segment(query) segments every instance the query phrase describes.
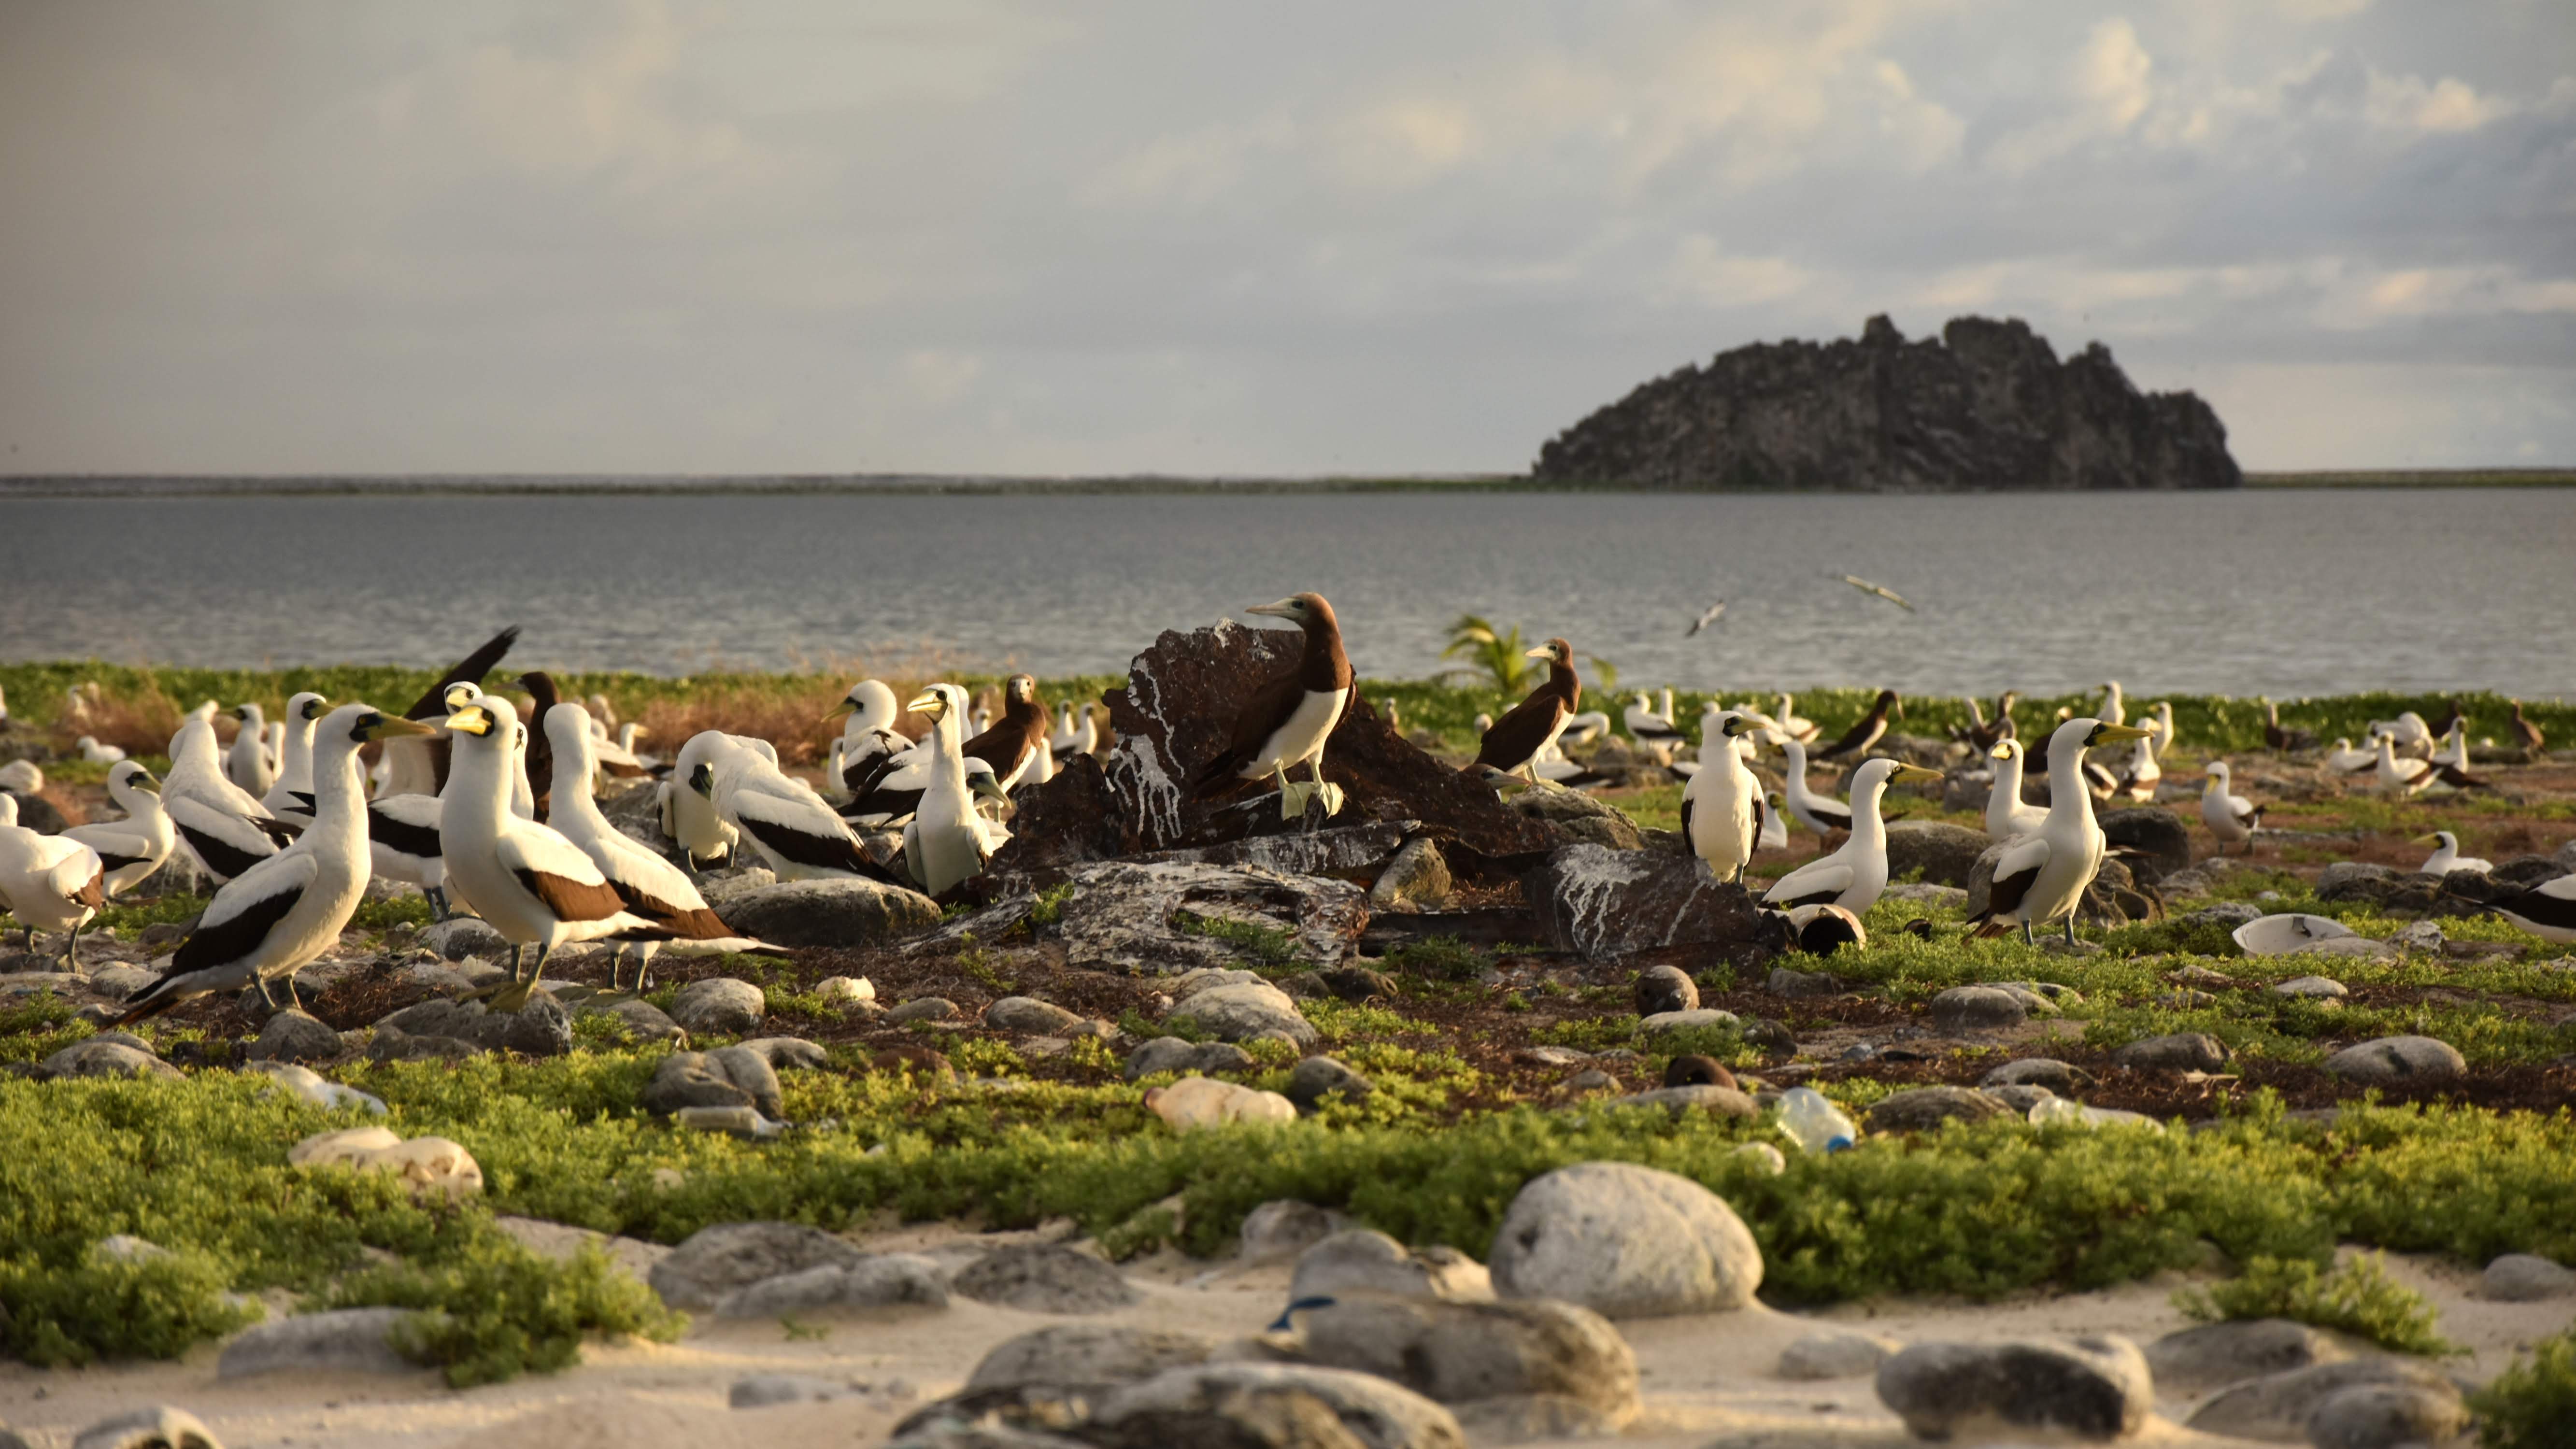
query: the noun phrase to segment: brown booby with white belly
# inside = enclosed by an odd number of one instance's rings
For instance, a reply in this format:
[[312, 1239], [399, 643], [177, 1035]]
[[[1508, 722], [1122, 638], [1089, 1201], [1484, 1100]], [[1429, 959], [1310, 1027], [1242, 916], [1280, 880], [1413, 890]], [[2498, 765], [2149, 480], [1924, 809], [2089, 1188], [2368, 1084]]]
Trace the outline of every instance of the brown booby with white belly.
[[1479, 755], [1467, 769], [1489, 765], [1505, 772], [1534, 776], [1535, 762], [1558, 738], [1581, 705], [1581, 685], [1573, 664], [1573, 652], [1567, 640], [1558, 637], [1528, 652], [1529, 657], [1549, 660], [1549, 675], [1530, 695], [1483, 732]]
[[[1238, 712], [1227, 747], [1199, 768], [1190, 781], [1189, 796], [1202, 799], [1225, 792], [1238, 781], [1276, 776], [1282, 788], [1283, 815], [1300, 815], [1308, 798], [1322, 792], [1331, 806], [1339, 791], [1324, 784], [1321, 761], [1326, 741], [1347, 710], [1354, 680], [1334, 610], [1320, 594], [1306, 592], [1246, 611], [1291, 620], [1304, 631], [1304, 652], [1298, 665], [1259, 688]], [[1312, 785], [1290, 785], [1285, 773], [1301, 763], [1310, 766]]]

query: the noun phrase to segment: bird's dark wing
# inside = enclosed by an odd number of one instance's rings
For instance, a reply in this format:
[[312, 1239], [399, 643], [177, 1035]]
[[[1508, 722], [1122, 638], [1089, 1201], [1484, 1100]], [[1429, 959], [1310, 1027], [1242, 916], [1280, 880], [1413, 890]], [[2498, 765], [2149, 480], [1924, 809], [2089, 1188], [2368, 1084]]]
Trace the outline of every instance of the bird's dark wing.
[[1200, 767], [1192, 777], [1189, 794], [1195, 798], [1226, 786], [1252, 761], [1272, 735], [1291, 719], [1306, 693], [1301, 669], [1292, 669], [1260, 687], [1246, 702], [1237, 716], [1229, 746]]
[[302, 897], [306, 886], [299, 882], [250, 901], [222, 921], [200, 924], [175, 953], [165, 981], [196, 971], [227, 965], [253, 953]]
[[370, 839], [402, 854], [425, 860], [440, 860], [443, 855], [439, 827], [432, 825], [418, 825], [396, 819], [371, 803], [367, 815]]
[[1695, 842], [1692, 834], [1693, 802], [1686, 791], [1680, 803], [1679, 830], [1686, 848], [1695, 849]]
[[748, 814], [738, 816], [741, 828], [782, 858], [796, 864], [821, 869], [842, 870], [880, 880], [889, 879], [858, 847], [854, 841], [840, 834], [822, 835], [798, 830], [790, 826]]
[[504, 629], [448, 670], [438, 681], [405, 712], [405, 718], [419, 720], [444, 717], [447, 713], [444, 698], [445, 690], [457, 683], [480, 683], [510, 650], [520, 633], [520, 626], [512, 625]]
[[1543, 688], [1516, 705], [1484, 733], [1475, 764], [1488, 764], [1508, 772], [1530, 763], [1569, 713], [1562, 696], [1551, 688]]
[[512, 873], [522, 886], [546, 906], [560, 921], [573, 922], [603, 920], [625, 910], [625, 902], [614, 888], [605, 883], [590, 883], [528, 867], [521, 867]]

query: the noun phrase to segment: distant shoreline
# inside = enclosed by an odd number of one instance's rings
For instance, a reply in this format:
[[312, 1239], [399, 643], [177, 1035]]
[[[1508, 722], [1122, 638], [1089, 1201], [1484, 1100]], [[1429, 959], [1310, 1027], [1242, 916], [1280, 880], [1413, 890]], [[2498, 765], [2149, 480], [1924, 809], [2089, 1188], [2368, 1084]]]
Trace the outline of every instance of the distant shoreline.
[[[1426, 492], [1777, 493], [1815, 492], [1820, 496], [1882, 496], [1854, 490], [1746, 489], [1681, 490], [1537, 481], [1524, 474], [1493, 474], [1291, 477], [1190, 477], [1173, 475], [1041, 476], [893, 474], [742, 475], [491, 475], [52, 475], [0, 476], [0, 500], [164, 497], [641, 494], [690, 495], [1016, 495], [1035, 494], [1102, 495]], [[2576, 468], [2472, 468], [2416, 470], [2328, 470], [2245, 473], [2246, 488], [2489, 488], [2576, 487]], [[1997, 489], [1974, 495], [2026, 492]]]

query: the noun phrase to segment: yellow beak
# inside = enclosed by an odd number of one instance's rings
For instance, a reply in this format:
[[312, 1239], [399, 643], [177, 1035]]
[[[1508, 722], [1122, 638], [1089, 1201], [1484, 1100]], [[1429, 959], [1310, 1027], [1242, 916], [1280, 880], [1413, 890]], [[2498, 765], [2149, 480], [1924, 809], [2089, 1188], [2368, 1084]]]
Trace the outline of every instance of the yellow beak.
[[1543, 646], [1525, 651], [1525, 657], [1553, 660], [1553, 651]]
[[2148, 730], [2126, 725], [2115, 725], [2106, 723], [2100, 727], [2095, 744], [2116, 743], [2148, 738], [2152, 732]]
[[945, 711], [947, 706], [943, 697], [935, 691], [924, 691], [907, 704], [907, 711], [921, 714], [936, 721]]
[[2413, 838], [2411, 843], [2421, 845], [2431, 845], [2439, 843], [2438, 831]]
[[489, 734], [493, 726], [493, 719], [480, 705], [468, 704], [449, 716], [443, 723], [449, 730], [479, 737]]
[[2012, 753], [2010, 742], [2000, 742], [1989, 750], [1990, 758], [2000, 760], [2009, 758]]
[[844, 700], [840, 705], [822, 717], [820, 722], [827, 724], [835, 722], [857, 710], [855, 702]]
[[426, 724], [398, 717], [386, 717], [368, 731], [368, 738], [378, 740], [398, 736], [433, 736], [438, 733], [436, 729]]
[[1919, 780], [1929, 782], [1940, 781], [1943, 777], [1940, 771], [1908, 763], [1899, 765], [1890, 778], [1891, 785], [1912, 780]]
[[462, 682], [449, 686], [442, 696], [442, 702], [452, 711], [460, 709], [480, 694], [479, 688], [473, 684]]
[[148, 773], [136, 775], [130, 782], [133, 787], [150, 793], [159, 794], [161, 790], [161, 782]]

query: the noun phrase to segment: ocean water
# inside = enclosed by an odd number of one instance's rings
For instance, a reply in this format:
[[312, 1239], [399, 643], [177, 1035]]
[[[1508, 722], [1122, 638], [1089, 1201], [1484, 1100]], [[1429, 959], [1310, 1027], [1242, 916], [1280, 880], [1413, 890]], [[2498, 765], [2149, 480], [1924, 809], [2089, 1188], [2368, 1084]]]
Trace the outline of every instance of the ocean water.
[[[894, 655], [1053, 674], [1117, 672], [1162, 629], [1194, 627], [1306, 588], [1333, 600], [1360, 672], [1397, 678], [1435, 673], [1449, 622], [1470, 611], [1615, 661], [1626, 684], [1895, 687], [1910, 692], [2055, 691], [2117, 677], [2134, 690], [2276, 694], [2489, 688], [2538, 697], [2576, 695], [2576, 491], [2436, 489], [1871, 497], [1466, 493], [1174, 495], [407, 495], [0, 499], [0, 659], [71, 657], [226, 666], [349, 661], [441, 665], [508, 622], [525, 626], [516, 664], [683, 674], [717, 666], [771, 668]], [[1910, 598], [1910, 613], [1838, 582], [1848, 572]], [[1694, 639], [1686, 625], [1721, 596], [1725, 615]]]

